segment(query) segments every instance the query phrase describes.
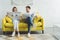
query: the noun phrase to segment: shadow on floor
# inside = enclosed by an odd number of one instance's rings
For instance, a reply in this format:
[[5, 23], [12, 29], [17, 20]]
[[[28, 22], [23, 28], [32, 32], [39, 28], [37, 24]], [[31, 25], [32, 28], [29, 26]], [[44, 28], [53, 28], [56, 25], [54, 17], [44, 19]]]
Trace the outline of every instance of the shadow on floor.
[[[42, 34], [42, 32], [40, 31], [31, 31], [31, 34]], [[29, 32], [26, 31], [22, 31], [24, 32], [20, 32], [20, 34], [27, 34]], [[0, 35], [1, 35], [5, 34], [3, 33], [1, 27], [0, 29]], [[5, 32], [6, 35], [8, 35], [12, 34], [12, 32]], [[17, 32], [16, 33], [17, 35]]]

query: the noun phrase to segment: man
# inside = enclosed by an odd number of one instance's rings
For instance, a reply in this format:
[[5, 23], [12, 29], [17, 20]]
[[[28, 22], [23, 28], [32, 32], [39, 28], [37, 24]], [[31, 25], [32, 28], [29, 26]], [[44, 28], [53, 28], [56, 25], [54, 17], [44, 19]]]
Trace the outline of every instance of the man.
[[28, 25], [28, 37], [32, 36], [30, 34], [30, 28], [32, 24], [33, 26], [33, 19], [35, 15], [33, 14], [35, 13], [31, 13], [31, 7], [30, 6], [26, 6], [26, 13], [24, 14], [25, 18], [24, 16], [25, 20], [25, 21]]

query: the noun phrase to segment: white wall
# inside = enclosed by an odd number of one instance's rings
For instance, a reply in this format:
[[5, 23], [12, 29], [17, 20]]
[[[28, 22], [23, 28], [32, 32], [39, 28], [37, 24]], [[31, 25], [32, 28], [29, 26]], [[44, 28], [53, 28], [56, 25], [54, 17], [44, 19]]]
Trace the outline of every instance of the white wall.
[[[44, 9], [46, 9], [44, 11], [46, 10], [46, 13], [45, 14], [47, 14], [45, 15], [46, 18], [45, 18], [45, 21], [47, 21], [46, 24], [50, 26], [55, 24], [60, 24], [60, 16], [59, 16], [60, 15], [60, 0], [48, 0], [48, 1], [46, 1], [48, 4], [46, 4], [46, 6], [44, 6]], [[47, 19], [47, 17], [49, 18]], [[45, 5], [45, 4], [44, 5]], [[48, 20], [48, 21], [47, 20]]]
[[39, 10], [41, 16], [44, 18], [45, 22], [45, 27], [52, 27], [56, 24], [60, 24], [60, 0], [35, 0], [35, 4], [36, 8], [35, 6], [36, 10]]
[[[44, 18], [45, 22], [45, 27], [53, 27], [54, 24], [60, 24], [60, 15], [59, 17], [60, 11], [60, 0], [34, 0], [34, 5], [32, 7], [33, 9], [32, 10], [36, 11], [34, 12], [39, 11], [41, 16]], [[2, 23], [2, 19], [6, 14], [6, 12], [11, 11], [12, 7], [14, 7], [10, 4], [10, 0], [0, 0], [0, 27]], [[25, 6], [17, 6], [18, 10], [19, 11], [20, 11], [24, 12], [25, 10]]]

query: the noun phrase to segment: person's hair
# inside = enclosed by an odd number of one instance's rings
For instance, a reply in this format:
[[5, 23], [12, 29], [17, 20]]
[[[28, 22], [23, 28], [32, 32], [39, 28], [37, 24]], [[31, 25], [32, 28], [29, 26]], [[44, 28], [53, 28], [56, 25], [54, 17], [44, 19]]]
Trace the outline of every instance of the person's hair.
[[13, 13], [15, 8], [18, 9], [16, 7], [13, 7], [12, 9]]
[[31, 9], [31, 7], [29, 6], [27, 6], [25, 7]]

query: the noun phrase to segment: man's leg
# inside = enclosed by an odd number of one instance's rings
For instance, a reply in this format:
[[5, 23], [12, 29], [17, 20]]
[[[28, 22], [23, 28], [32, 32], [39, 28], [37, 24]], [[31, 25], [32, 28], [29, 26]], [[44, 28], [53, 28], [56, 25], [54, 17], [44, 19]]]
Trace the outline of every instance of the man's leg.
[[31, 19], [32, 18], [28, 17], [26, 18], [26, 22], [28, 25], [28, 37], [30, 37], [30, 28], [32, 24]]
[[30, 37], [30, 31], [31, 33], [30, 29], [30, 25], [28, 23], [28, 37]]

